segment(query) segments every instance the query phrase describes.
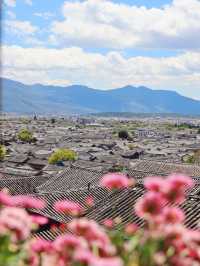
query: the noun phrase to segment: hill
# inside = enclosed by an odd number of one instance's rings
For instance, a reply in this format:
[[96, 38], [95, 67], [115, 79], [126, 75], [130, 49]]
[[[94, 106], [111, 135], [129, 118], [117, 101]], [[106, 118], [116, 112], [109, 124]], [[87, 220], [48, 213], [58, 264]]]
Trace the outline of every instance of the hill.
[[2, 94], [2, 98], [3, 112], [11, 112], [19, 114], [31, 114], [35, 113], [42, 114], [80, 114], [106, 112], [122, 112], [145, 113], [171, 113], [195, 115], [200, 115], [200, 101], [185, 97], [173, 91], [161, 90], [154, 90], [144, 87], [138, 87], [128, 86], [106, 91], [93, 89], [85, 86], [75, 85], [66, 87], [52, 86], [47, 86], [39, 84], [31, 85], [26, 85], [12, 80], [1, 78]]

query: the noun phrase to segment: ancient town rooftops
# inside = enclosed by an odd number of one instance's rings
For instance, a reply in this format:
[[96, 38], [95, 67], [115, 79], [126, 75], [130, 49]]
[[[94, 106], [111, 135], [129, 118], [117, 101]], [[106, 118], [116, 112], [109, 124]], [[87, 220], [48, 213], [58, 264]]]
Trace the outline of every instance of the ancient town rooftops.
[[72, 167], [68, 167], [63, 171], [54, 177], [50, 179], [50, 180], [39, 187], [36, 189], [41, 192], [56, 192], [54, 191], [61, 192], [65, 192], [71, 189], [75, 188], [77, 189], [94, 185], [94, 184], [98, 184], [103, 174], [102, 172], [98, 172], [91, 170], [70, 166]]
[[[120, 216], [123, 224], [131, 221], [136, 223], [140, 226], [143, 226], [143, 221], [133, 214], [133, 207], [138, 198], [139, 198], [144, 194], [145, 190], [143, 185], [145, 176], [161, 175], [164, 176], [172, 172], [186, 172], [192, 176], [196, 183], [194, 189], [187, 191], [187, 199], [181, 207], [183, 208], [186, 214], [186, 225], [192, 228], [197, 228], [200, 218], [200, 180], [199, 169], [200, 167], [183, 164], [161, 163], [153, 161], [149, 161], [137, 160], [131, 169], [126, 169], [126, 174], [131, 177], [135, 178], [137, 182], [135, 187], [112, 192], [103, 188], [99, 187], [99, 182], [105, 171], [96, 171], [93, 169], [86, 169], [73, 165], [65, 167], [55, 175], [48, 175], [28, 176], [17, 174], [6, 173], [5, 171], [0, 171], [0, 189], [7, 187], [13, 195], [24, 194], [28, 194], [38, 198], [44, 199], [47, 203], [47, 207], [43, 211], [34, 210], [38, 213], [48, 217], [52, 221], [63, 223], [68, 221], [72, 218], [66, 215], [58, 214], [53, 208], [53, 204], [58, 200], [72, 200], [79, 203], [84, 209], [83, 216], [94, 219], [99, 222], [103, 222], [106, 218], [115, 218]], [[86, 198], [91, 195], [94, 199], [94, 206], [91, 207], [86, 205]], [[48, 237], [48, 232], [49, 232], [49, 237], [53, 237], [51, 232], [49, 231], [40, 233]]]
[[149, 160], [138, 160], [138, 161], [134, 163], [135, 164], [131, 166], [131, 168], [138, 171], [142, 171], [152, 173], [159, 175], [167, 175], [171, 173], [181, 173], [186, 174], [193, 177], [200, 177], [200, 166], [196, 165], [186, 164], [180, 164], [174, 163], [160, 162]]

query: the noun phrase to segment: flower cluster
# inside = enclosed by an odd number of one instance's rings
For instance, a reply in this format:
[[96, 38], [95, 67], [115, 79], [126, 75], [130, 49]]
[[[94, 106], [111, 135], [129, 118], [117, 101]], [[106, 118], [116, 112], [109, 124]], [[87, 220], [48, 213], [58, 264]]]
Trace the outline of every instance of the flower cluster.
[[[144, 221], [144, 225], [141, 230], [136, 224], [132, 223], [122, 226], [120, 216], [116, 219], [106, 219], [101, 226], [94, 221], [82, 217], [84, 213], [83, 207], [77, 203], [67, 200], [56, 202], [53, 207], [56, 211], [72, 217], [71, 221], [64, 225], [67, 233], [63, 233], [53, 241], [49, 241], [39, 238], [32, 238], [32, 232], [40, 226], [49, 222], [45, 217], [34, 215], [30, 215], [26, 209], [33, 208], [45, 209], [45, 203], [37, 199], [25, 196], [11, 196], [4, 191], [0, 192], [0, 266], [200, 266], [200, 231], [190, 230], [184, 226], [185, 215], [179, 206], [185, 199], [186, 190], [193, 186], [193, 182], [191, 178], [181, 175], [172, 175], [166, 178], [156, 177], [149, 177], [145, 179], [144, 186], [147, 191], [137, 202], [132, 211]], [[134, 180], [123, 175], [111, 173], [104, 176], [101, 181], [101, 185], [111, 190], [122, 189], [131, 189], [134, 184]], [[90, 195], [86, 200], [85, 205], [89, 207], [96, 204]]]
[[[160, 265], [189, 266], [189, 265], [194, 266], [200, 265], [200, 231], [195, 231], [187, 229], [184, 225], [185, 214], [179, 206], [183, 201], [184, 203], [186, 191], [192, 188], [194, 184], [192, 179], [183, 175], [171, 175], [166, 178], [156, 177], [152, 177], [146, 178], [144, 185], [147, 191], [147, 192], [143, 197], [139, 199], [135, 206], [135, 211], [138, 216], [144, 219], [146, 226], [142, 236], [145, 240], [143, 243], [142, 252], [139, 257], [141, 261], [139, 259], [139, 265], [148, 265], [149, 262], [143, 262], [146, 256], [142, 256], [144, 247], [151, 246], [150, 257], [153, 262], [149, 265]], [[139, 246], [140, 248], [140, 241]]]
[[32, 197], [26, 196], [11, 196], [5, 191], [1, 191], [0, 194], [0, 266], [29, 265], [27, 262], [29, 259], [29, 251], [30, 247], [29, 243], [31, 238], [31, 232], [39, 228], [39, 226], [47, 223], [48, 219], [44, 217], [35, 215], [31, 215], [27, 212], [25, 208], [36, 208], [41, 209], [45, 207], [45, 203], [41, 200]]

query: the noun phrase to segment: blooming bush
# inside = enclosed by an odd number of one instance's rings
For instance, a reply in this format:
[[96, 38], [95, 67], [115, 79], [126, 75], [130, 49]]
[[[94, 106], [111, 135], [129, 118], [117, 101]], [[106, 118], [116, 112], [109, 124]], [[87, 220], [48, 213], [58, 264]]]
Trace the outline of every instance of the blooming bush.
[[75, 161], [77, 157], [77, 155], [73, 150], [67, 149], [59, 149], [57, 150], [51, 154], [48, 160], [49, 164], [55, 164], [60, 162], [61, 161]]
[[0, 144], [0, 161], [1, 161], [5, 158], [7, 151], [6, 153], [6, 149], [5, 146], [4, 146]]
[[27, 129], [21, 129], [17, 136], [20, 141], [27, 142], [32, 142], [34, 139], [33, 134]]
[[[144, 226], [141, 230], [136, 225], [132, 223], [122, 226], [120, 222], [120, 217], [117, 219], [106, 219], [101, 226], [94, 221], [79, 217], [84, 213], [82, 207], [77, 203], [68, 200], [56, 202], [53, 207], [56, 211], [61, 212], [74, 217], [71, 222], [65, 225], [67, 233], [61, 235], [53, 241], [38, 239], [31, 237], [31, 233], [40, 226], [48, 222], [46, 218], [39, 216], [33, 216], [27, 213], [26, 208], [45, 208], [45, 202], [24, 196], [10, 196], [5, 192], [0, 192], [0, 266], [124, 266], [200, 266], [200, 231], [189, 230], [183, 225], [184, 219], [184, 212], [177, 206], [185, 200], [186, 189], [193, 187], [193, 180], [185, 176], [172, 175], [165, 179], [157, 177], [150, 177], [145, 180], [144, 185], [147, 191], [145, 195], [139, 199], [134, 208], [137, 215], [144, 220]], [[109, 189], [126, 189], [134, 184], [134, 181], [129, 179], [121, 174], [112, 174], [106, 175], [102, 178], [101, 185]], [[88, 202], [94, 204], [92, 198], [88, 198]]]

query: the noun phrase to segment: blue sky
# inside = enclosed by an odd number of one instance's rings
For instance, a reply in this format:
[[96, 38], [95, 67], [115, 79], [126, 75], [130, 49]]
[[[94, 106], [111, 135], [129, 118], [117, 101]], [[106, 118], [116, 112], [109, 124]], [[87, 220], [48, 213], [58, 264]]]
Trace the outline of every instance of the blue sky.
[[196, 38], [200, 33], [200, 0], [194, 0], [92, 0], [76, 1], [70, 0], [66, 1], [60, 0], [53, 1], [41, 0], [3, 0], [3, 32], [2, 36], [3, 50], [3, 76], [29, 84], [40, 82], [46, 84], [66, 85], [78, 83], [101, 89], [109, 89], [123, 86], [128, 84], [137, 86], [144, 85], [156, 89], [166, 89], [175, 90], [186, 96], [200, 99], [200, 40]]

